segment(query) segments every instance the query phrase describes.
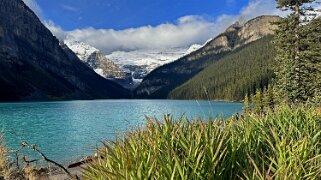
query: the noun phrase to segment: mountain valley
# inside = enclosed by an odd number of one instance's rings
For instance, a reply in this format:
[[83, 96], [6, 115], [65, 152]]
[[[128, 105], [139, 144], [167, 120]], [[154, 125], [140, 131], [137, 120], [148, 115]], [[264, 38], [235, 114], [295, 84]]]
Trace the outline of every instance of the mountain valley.
[[[44, 26], [32, 11], [19, 0], [13, 1], [5, 0], [3, 3], [10, 8], [16, 8], [16, 11], [9, 12], [8, 8], [1, 7], [1, 12], [4, 20], [0, 26], [0, 53], [2, 60], [0, 66], [3, 70], [0, 72], [1, 100], [38, 100], [55, 99], [59, 100], [68, 99], [124, 98], [140, 98], [163, 99], [167, 98], [182, 99], [204, 99], [205, 95], [190, 95], [194, 86], [203, 86], [197, 83], [192, 85], [189, 81], [195, 77], [204, 70], [208, 75], [210, 71], [219, 72], [222, 67], [211, 66], [213, 62], [225, 61], [237, 51], [251, 47], [246, 45], [274, 34], [275, 27], [272, 23], [280, 19], [276, 16], [261, 16], [253, 19], [243, 24], [237, 22], [226, 29], [226, 31], [202, 45], [193, 45], [189, 47], [185, 47], [166, 49], [150, 49], [131, 51], [116, 51], [106, 55], [96, 48], [86, 43], [68, 39], [59, 42]], [[4, 16], [11, 13], [18, 18], [14, 21]], [[263, 56], [252, 59], [252, 64], [262, 60]], [[228, 75], [214, 73], [216, 78], [223, 78]], [[228, 100], [239, 100], [241, 96], [228, 98]], [[234, 64], [222, 63], [227, 69]], [[245, 91], [252, 92], [253, 86], [248, 89], [241, 92], [243, 96]], [[272, 76], [265, 74], [261, 75], [270, 77], [263, 82], [268, 82]], [[227, 99], [215, 95], [214, 99]], [[210, 89], [217, 84], [211, 86], [199, 87]], [[262, 83], [260, 87], [264, 87], [267, 83]], [[205, 81], [211, 81], [212, 77]], [[268, 44], [268, 41], [261, 41]], [[30, 78], [35, 76], [39, 78]]]

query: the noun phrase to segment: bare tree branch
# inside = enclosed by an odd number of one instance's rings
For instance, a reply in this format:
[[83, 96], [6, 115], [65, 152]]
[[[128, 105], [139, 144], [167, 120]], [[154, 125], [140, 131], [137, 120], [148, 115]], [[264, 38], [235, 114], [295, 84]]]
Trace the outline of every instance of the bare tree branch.
[[52, 160], [47, 158], [42, 152], [37, 149], [36, 145], [32, 145], [31, 148], [32, 149], [40, 155], [44, 160], [57, 166], [63, 170], [66, 174], [68, 174], [69, 177], [73, 179], [80, 179], [76, 174], [75, 176], [70, 173], [65, 167], [58, 163]]

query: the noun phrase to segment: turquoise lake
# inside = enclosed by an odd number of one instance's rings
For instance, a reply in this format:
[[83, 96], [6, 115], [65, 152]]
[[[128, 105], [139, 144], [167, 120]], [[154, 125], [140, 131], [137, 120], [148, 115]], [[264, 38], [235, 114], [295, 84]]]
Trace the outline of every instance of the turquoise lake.
[[[30, 144], [37, 144], [40, 150], [50, 158], [59, 162], [64, 163], [92, 154], [95, 147], [100, 146], [102, 141], [111, 140], [132, 128], [139, 127], [143, 127], [145, 120], [145, 116], [154, 117], [161, 119], [163, 115], [169, 113], [177, 118], [186, 115], [189, 119], [200, 118], [205, 119], [219, 117], [228, 117], [236, 113], [240, 113], [242, 109], [243, 104], [239, 103], [214, 102], [204, 101], [187, 101], [165, 100], [97, 100], [93, 101], [75, 101], [53, 102], [15, 103], [0, 103], [0, 130], [4, 133], [7, 146], [11, 149], [17, 149], [22, 141], [26, 141]], [[33, 156], [31, 152], [30, 156]]]

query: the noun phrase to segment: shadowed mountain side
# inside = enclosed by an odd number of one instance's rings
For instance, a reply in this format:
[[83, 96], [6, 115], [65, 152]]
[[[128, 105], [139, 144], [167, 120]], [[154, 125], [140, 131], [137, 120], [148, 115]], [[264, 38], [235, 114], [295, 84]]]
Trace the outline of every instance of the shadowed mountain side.
[[24, 4], [22, 0], [1, 0], [0, 5], [0, 83], [0, 101], [37, 100], [55, 100], [78, 99], [124, 98], [129, 98], [129, 92], [117, 84], [101, 77], [79, 60], [77, 56], [70, 50], [66, 46], [60, 45], [58, 40], [52, 34], [40, 21], [36, 15]]

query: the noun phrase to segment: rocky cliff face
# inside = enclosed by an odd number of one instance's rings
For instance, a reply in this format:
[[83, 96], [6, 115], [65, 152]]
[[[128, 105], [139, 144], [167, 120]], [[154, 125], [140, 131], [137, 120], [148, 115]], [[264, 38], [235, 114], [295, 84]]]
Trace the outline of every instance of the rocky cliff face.
[[127, 91], [115, 83], [107, 80], [101, 77], [79, 60], [75, 54], [66, 47], [61, 47], [58, 41], [44, 25], [40, 21], [34, 13], [20, 0], [1, 0], [0, 3], [0, 87], [0, 101], [31, 100], [68, 99], [85, 99], [108, 98], [118, 98], [127, 97]]
[[174, 62], [163, 66], [153, 71], [145, 78], [140, 86], [135, 90], [135, 94], [139, 97], [148, 98], [167, 98], [170, 91], [184, 83], [206, 67], [210, 63], [218, 60], [238, 48], [268, 35], [273, 35], [275, 27], [277, 26], [272, 24], [280, 18], [276, 16], [261, 16], [247, 22], [243, 25], [236, 23], [231, 26], [224, 32], [209, 42], [203, 47], [196, 51], [186, 56], [185, 56]]
[[133, 79], [141, 81], [148, 74], [155, 69], [161, 66], [172, 62], [200, 48], [201, 45], [194, 45], [189, 48], [187, 47], [176, 48], [164, 49], [145, 49], [126, 52], [124, 51], [116, 51], [111, 54], [106, 56], [106, 57], [114, 62], [127, 72], [131, 72]]
[[138, 50], [126, 52], [122, 51], [116, 51], [111, 54], [104, 56], [101, 51], [94, 47], [86, 43], [67, 38], [61, 43], [68, 46], [79, 58], [81, 60], [103, 77], [114, 81], [126, 88], [132, 90], [136, 88], [142, 81], [145, 76], [153, 70], [162, 65], [172, 62], [177, 59], [193, 52], [204, 46], [195, 44], [188, 48], [186, 47], [166, 49], [152, 49]]
[[104, 55], [97, 49], [85, 43], [76, 41], [69, 40], [65, 40], [63, 43], [67, 45], [79, 58], [82, 61], [104, 78], [115, 80], [127, 80], [127, 81], [131, 79], [131, 75], [127, 73], [123, 70], [111, 60], [109, 59]]
[[232, 25], [224, 32], [212, 40], [207, 43], [204, 47], [190, 56], [185, 57], [190, 61], [199, 59], [201, 57], [213, 55], [228, 51], [232, 51], [251, 42], [258, 40], [265, 36], [274, 34], [274, 31], [277, 26], [272, 24], [280, 18], [277, 16], [261, 16], [247, 22], [243, 25], [238, 22]]
[[104, 56], [103, 54], [98, 51], [93, 53], [88, 57], [88, 58], [86, 62], [89, 66], [93, 68], [97, 72], [99, 72], [99, 74], [106, 78], [116, 79], [122, 79], [124, 80], [128, 78], [129, 79], [131, 79], [131, 75], [129, 73], [129, 78], [128, 75], [127, 73], [126, 73], [117, 65], [112, 61]]

